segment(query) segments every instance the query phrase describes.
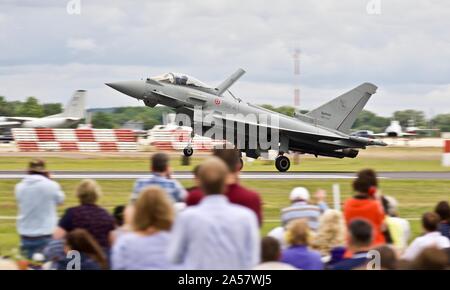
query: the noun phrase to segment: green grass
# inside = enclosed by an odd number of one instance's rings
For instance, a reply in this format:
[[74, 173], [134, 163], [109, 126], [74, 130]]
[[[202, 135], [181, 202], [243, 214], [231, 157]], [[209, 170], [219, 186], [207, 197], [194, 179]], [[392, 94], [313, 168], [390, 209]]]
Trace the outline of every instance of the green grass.
[[[366, 150], [362, 150], [359, 157], [352, 159], [346, 158], [340, 159], [325, 157], [316, 158], [310, 155], [300, 155], [299, 164], [295, 164], [293, 157], [290, 171], [355, 171], [360, 169], [369, 167], [381, 171], [450, 171], [450, 167], [445, 167], [441, 166], [441, 158], [442, 150], [439, 148], [405, 148], [390, 147], [386, 148], [370, 148]], [[148, 154], [131, 155], [125, 156], [107, 156], [103, 155], [63, 153], [56, 156], [51, 154], [47, 153], [46, 159], [50, 170], [54, 170], [123, 171], [144, 171], [149, 169]], [[4, 155], [0, 157], [0, 170], [23, 170], [31, 157], [17, 156], [10, 156]], [[252, 162], [245, 162], [244, 171], [274, 171], [274, 161], [257, 160]], [[194, 165], [199, 164], [205, 155], [195, 155], [191, 159], [191, 166], [181, 166], [181, 153], [172, 155], [172, 166], [173, 170], [190, 171]]]
[[[450, 180], [381, 180], [381, 187], [384, 193], [395, 197], [399, 200], [401, 216], [407, 218], [418, 218], [425, 212], [431, 210], [438, 201], [449, 199]], [[281, 208], [287, 205], [289, 191], [296, 186], [306, 186], [312, 193], [320, 187], [330, 192], [333, 183], [340, 183], [343, 200], [350, 196], [350, 180], [322, 180], [318, 181], [308, 180], [297, 181], [293, 180], [274, 181], [266, 180], [243, 180], [243, 184], [261, 193], [263, 200], [264, 217], [265, 221], [262, 230], [263, 235], [278, 224], [279, 212]], [[110, 210], [117, 205], [126, 203], [132, 187], [133, 181], [129, 180], [114, 180], [110, 181], [100, 180], [104, 195], [100, 200], [100, 204]], [[17, 180], [0, 181], [0, 216], [16, 216], [16, 207], [13, 190]], [[6, 254], [18, 246], [18, 238], [15, 228], [15, 220], [0, 220], [0, 254]], [[60, 214], [67, 207], [74, 206], [78, 202], [73, 194], [78, 181], [70, 180], [61, 180], [59, 181], [67, 195], [64, 207], [59, 209]], [[418, 220], [412, 220], [411, 224], [414, 235], [420, 234], [420, 225]], [[183, 185], [187, 187], [192, 185], [192, 181], [182, 181]]]

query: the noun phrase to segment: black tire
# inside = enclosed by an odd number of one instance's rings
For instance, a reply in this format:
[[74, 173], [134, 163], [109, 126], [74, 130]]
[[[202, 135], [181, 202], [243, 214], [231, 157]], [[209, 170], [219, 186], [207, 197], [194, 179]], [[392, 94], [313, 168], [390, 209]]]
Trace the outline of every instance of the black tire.
[[189, 157], [193, 155], [193, 148], [191, 147], [187, 147], [183, 149], [183, 152], [184, 156]]
[[286, 172], [290, 167], [290, 159], [285, 156], [278, 156], [275, 161], [275, 165], [278, 171], [281, 172]]

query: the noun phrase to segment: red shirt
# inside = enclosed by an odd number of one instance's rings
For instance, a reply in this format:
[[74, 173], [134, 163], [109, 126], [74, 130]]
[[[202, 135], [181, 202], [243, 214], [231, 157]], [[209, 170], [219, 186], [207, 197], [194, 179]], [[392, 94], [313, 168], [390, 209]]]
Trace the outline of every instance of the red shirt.
[[350, 198], [345, 202], [344, 207], [344, 213], [345, 219], [347, 224], [350, 224], [352, 220], [357, 219], [365, 219], [372, 225], [374, 234], [373, 246], [379, 245], [385, 243], [385, 239], [382, 231], [382, 227], [384, 222], [384, 211], [379, 201], [370, 199]]
[[[231, 203], [238, 204], [248, 208], [252, 210], [256, 215], [261, 226], [262, 222], [262, 206], [261, 199], [258, 193], [255, 192], [243, 187], [240, 184], [236, 183], [228, 186], [227, 190], [225, 193]], [[186, 204], [189, 206], [196, 205], [200, 202], [204, 195], [200, 188], [195, 188], [190, 190], [186, 199]]]

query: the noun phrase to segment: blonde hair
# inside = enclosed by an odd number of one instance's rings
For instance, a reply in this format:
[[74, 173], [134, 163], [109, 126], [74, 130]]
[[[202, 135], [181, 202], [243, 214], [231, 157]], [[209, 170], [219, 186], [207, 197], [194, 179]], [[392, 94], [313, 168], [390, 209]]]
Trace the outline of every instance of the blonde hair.
[[81, 181], [76, 190], [76, 194], [81, 204], [95, 204], [100, 197], [102, 195], [100, 186], [98, 184], [95, 180], [89, 179], [85, 179]]
[[288, 244], [292, 246], [293, 245], [304, 245], [308, 246], [310, 243], [311, 237], [311, 233], [306, 219], [296, 219], [288, 223], [287, 228], [285, 239]]
[[160, 230], [170, 230], [174, 217], [173, 207], [171, 202], [164, 190], [157, 186], [151, 186], [145, 188], [140, 194], [134, 205], [133, 228], [136, 231], [143, 231], [152, 226]]
[[335, 247], [345, 245], [346, 237], [346, 227], [345, 222], [343, 216], [341, 212], [333, 209], [329, 209], [320, 217], [319, 222], [319, 226], [316, 237], [312, 244], [312, 248], [317, 250], [323, 255], [330, 255], [330, 250]]

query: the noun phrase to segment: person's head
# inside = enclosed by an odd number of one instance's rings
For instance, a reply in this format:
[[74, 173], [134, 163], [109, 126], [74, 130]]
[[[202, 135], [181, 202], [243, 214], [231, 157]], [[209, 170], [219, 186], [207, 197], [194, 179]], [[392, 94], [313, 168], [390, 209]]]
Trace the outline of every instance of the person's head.
[[432, 212], [428, 212], [422, 215], [422, 225], [423, 229], [427, 232], [433, 232], [438, 230], [439, 222], [440, 224], [440, 219], [438, 215], [436, 213]]
[[441, 201], [436, 205], [435, 209], [435, 213], [437, 213], [442, 221], [446, 221], [446, 222], [450, 223], [450, 206], [448, 202], [446, 201]]
[[378, 252], [380, 256], [380, 263], [381, 269], [386, 270], [393, 270], [397, 269], [398, 265], [397, 266], [398, 261], [396, 252], [389, 246], [385, 245], [384, 246], [380, 246], [374, 249], [374, 250]]
[[202, 163], [199, 170], [199, 176], [200, 186], [205, 195], [222, 194], [225, 192], [227, 175], [229, 172], [229, 170], [225, 163], [220, 159], [216, 157], [211, 157]]
[[261, 243], [261, 262], [269, 262], [278, 261], [280, 258], [281, 252], [281, 248], [279, 243], [278, 240], [272, 237], [267, 236], [262, 238]]
[[296, 202], [300, 201], [309, 202], [310, 198], [310, 196], [309, 192], [306, 188], [302, 187], [295, 187], [291, 192], [289, 197], [291, 202]]
[[28, 165], [28, 169], [27, 169], [29, 174], [36, 174], [47, 175], [48, 173], [46, 169], [46, 165], [44, 160], [42, 159], [34, 159], [30, 161]]
[[172, 226], [174, 215], [172, 204], [164, 190], [157, 186], [151, 186], [145, 188], [140, 194], [134, 205], [133, 224], [133, 229], [136, 231], [145, 231], [152, 227], [155, 230], [161, 230], [168, 231]]
[[102, 269], [107, 269], [108, 265], [106, 257], [101, 247], [88, 231], [84, 229], [78, 228], [69, 232], [66, 236], [65, 250], [67, 251], [74, 250], [86, 255], [99, 264]]
[[353, 187], [354, 191], [362, 195], [369, 197], [375, 194], [376, 190], [378, 186], [378, 182], [376, 174], [374, 170], [370, 169], [365, 169], [358, 172], [357, 176], [353, 182]]
[[417, 270], [443, 270], [447, 269], [448, 265], [448, 258], [447, 253], [443, 250], [439, 249], [435, 247], [430, 247], [425, 249], [412, 261], [411, 265], [412, 269]]
[[169, 170], [169, 158], [168, 154], [160, 152], [161, 153], [155, 153], [151, 158], [151, 168], [152, 172], [159, 173], [167, 173]]
[[213, 151], [213, 156], [214, 156], [220, 159], [225, 163], [228, 168], [230, 173], [237, 173], [240, 171], [241, 167], [241, 160], [240, 162], [241, 155], [239, 150], [237, 149], [219, 149], [215, 148]]
[[308, 246], [310, 243], [310, 231], [307, 220], [305, 219], [297, 219], [288, 223], [287, 228], [286, 242], [290, 245], [292, 246], [301, 245]]
[[327, 209], [324, 213], [319, 219], [319, 227], [315, 238], [313, 243], [313, 247], [318, 250], [324, 255], [329, 255], [331, 249], [336, 247], [345, 245], [346, 229], [345, 221], [343, 215], [340, 211], [332, 209]]
[[373, 240], [373, 229], [371, 224], [367, 221], [363, 219], [355, 219], [351, 221], [348, 227], [349, 237], [349, 248], [351, 248], [353, 252], [359, 251], [363, 251], [367, 250], [370, 246]]
[[385, 213], [392, 217], [394, 217], [398, 215], [398, 203], [396, 199], [394, 197], [390, 196], [382, 196], [382, 203]]
[[123, 225], [124, 221], [124, 214], [125, 206], [123, 205], [118, 205], [120, 206], [116, 206], [113, 210], [113, 215], [115, 222], [116, 226], [120, 227], [121, 226]]
[[100, 197], [102, 195], [100, 186], [98, 184], [95, 180], [90, 179], [86, 179], [81, 181], [76, 190], [76, 194], [81, 204], [96, 204], [96, 203]]

